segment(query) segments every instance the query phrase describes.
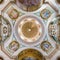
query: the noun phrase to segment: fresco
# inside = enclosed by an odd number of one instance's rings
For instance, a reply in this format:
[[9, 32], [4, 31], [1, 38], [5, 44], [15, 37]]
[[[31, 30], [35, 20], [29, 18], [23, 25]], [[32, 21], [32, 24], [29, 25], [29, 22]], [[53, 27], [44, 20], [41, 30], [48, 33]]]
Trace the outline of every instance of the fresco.
[[0, 0], [0, 60], [60, 60], [60, 0]]

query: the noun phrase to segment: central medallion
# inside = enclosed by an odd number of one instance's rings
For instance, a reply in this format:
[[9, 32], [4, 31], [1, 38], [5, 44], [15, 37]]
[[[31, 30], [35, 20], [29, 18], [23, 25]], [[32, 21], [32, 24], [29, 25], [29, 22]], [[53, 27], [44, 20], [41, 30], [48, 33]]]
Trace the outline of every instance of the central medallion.
[[[38, 33], [38, 28], [37, 24], [33, 21], [28, 21], [24, 22], [24, 24], [22, 26], [22, 32], [24, 36], [28, 38], [32, 38], [36, 36]], [[33, 33], [33, 34], [32, 35], [32, 33]]]
[[30, 43], [35, 43], [42, 39], [44, 35], [45, 31], [44, 25], [42, 21], [37, 17], [32, 15], [33, 16], [29, 15], [26, 15], [24, 16], [16, 23], [15, 28], [15, 32], [17, 39], [23, 41], [21, 42], [32, 44]]

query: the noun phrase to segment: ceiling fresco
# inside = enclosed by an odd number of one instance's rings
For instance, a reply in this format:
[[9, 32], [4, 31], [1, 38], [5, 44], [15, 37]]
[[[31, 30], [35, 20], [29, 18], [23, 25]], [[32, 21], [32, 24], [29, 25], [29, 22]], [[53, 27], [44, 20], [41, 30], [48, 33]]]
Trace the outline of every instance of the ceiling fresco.
[[0, 60], [60, 60], [60, 0], [0, 0]]

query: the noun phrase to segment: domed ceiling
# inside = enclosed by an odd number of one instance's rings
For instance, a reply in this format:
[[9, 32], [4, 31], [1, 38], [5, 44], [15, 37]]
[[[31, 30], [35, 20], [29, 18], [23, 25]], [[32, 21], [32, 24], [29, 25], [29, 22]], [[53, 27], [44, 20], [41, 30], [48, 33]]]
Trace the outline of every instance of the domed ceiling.
[[60, 60], [60, 0], [0, 0], [0, 60]]

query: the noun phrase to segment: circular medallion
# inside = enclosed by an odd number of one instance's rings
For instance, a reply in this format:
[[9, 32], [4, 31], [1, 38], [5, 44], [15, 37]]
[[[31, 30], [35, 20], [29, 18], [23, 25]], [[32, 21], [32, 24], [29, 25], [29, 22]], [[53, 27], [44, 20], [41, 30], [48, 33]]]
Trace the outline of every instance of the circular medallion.
[[18, 56], [18, 60], [45, 60], [43, 56], [38, 50], [32, 49], [26, 49], [22, 51], [21, 51]]
[[12, 41], [9, 45], [10, 50], [15, 51], [17, 51], [19, 48], [19, 43], [16, 41]]
[[22, 10], [30, 12], [34, 11], [41, 7], [42, 3], [43, 5], [43, 0], [16, 0], [16, 3]]
[[57, 17], [55, 18], [49, 23], [48, 28], [48, 33], [51, 38], [57, 42], [59, 42], [60, 44], [60, 17]]
[[51, 16], [51, 12], [47, 9], [43, 9], [40, 14], [40, 15], [43, 19], [47, 19]]
[[[24, 24], [22, 26], [22, 32], [24, 36], [28, 38], [32, 38], [36, 36], [38, 32], [38, 27], [36, 23], [32, 21], [28, 21], [24, 22]], [[33, 34], [32, 35], [32, 33], [33, 33]]]
[[43, 41], [41, 44], [41, 49], [47, 53], [49, 53], [52, 49], [53, 48], [50, 42], [46, 41]]
[[16, 19], [18, 18], [19, 14], [19, 13], [16, 9], [12, 8], [8, 11], [8, 14], [10, 18], [15, 20]]
[[41, 40], [41, 37], [42, 39], [45, 33], [45, 30], [43, 22], [38, 18], [37, 17], [32, 15], [33, 16], [29, 15], [26, 15], [24, 16], [16, 23], [15, 28], [15, 34], [18, 40], [20, 40], [25, 43], [34, 43], [40, 40]]

